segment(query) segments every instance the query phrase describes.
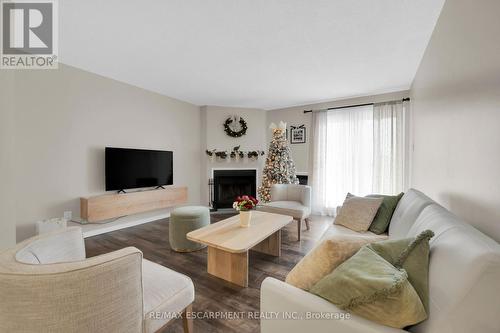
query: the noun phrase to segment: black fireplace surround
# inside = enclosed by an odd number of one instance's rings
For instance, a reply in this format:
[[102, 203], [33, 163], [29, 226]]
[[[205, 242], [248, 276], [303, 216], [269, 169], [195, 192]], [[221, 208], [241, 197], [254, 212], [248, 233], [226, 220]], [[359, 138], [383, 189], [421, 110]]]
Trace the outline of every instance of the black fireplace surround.
[[251, 195], [256, 197], [256, 178], [257, 174], [256, 170], [246, 169], [233, 169], [229, 170], [213, 170], [213, 187], [214, 193], [212, 206], [215, 210], [225, 208], [231, 208], [234, 201], [237, 196], [246, 195]]

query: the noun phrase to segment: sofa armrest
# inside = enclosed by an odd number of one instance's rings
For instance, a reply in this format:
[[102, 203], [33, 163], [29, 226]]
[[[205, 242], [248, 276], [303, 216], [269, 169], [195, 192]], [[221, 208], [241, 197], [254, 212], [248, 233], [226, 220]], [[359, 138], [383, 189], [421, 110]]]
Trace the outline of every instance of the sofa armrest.
[[322, 333], [407, 333], [406, 331], [385, 326], [372, 322], [360, 317], [346, 313], [327, 301], [315, 295], [273, 278], [268, 277], [263, 282], [261, 286], [261, 310], [263, 318], [261, 320], [261, 333], [272, 333], [276, 332], [297, 333], [309, 332]]
[[78, 261], [86, 259], [85, 246], [81, 227], [69, 227], [40, 235], [29, 239], [17, 245], [15, 249], [16, 255], [16, 260], [23, 263], [40, 264], [45, 264]]

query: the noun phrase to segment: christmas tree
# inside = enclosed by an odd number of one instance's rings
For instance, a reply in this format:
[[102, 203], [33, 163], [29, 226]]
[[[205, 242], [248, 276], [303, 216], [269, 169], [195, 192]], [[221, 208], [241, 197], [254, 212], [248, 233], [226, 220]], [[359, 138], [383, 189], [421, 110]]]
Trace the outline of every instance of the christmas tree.
[[269, 146], [269, 150], [263, 172], [262, 181], [262, 185], [258, 190], [261, 201], [268, 202], [271, 200], [270, 193], [270, 189], [273, 184], [298, 184], [299, 182], [297, 177], [294, 163], [291, 157], [290, 149], [285, 135], [286, 131], [286, 124], [281, 121], [279, 126], [277, 126], [273, 123], [270, 127], [272, 131], [272, 138]]

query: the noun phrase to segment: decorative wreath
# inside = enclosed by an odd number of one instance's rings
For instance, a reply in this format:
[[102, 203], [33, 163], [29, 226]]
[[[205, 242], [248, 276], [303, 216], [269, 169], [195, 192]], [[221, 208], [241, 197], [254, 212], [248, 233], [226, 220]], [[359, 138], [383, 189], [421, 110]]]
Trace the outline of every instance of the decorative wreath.
[[238, 131], [234, 131], [230, 128], [230, 124], [232, 124], [234, 120], [234, 117], [229, 117], [224, 123], [224, 129], [227, 135], [233, 137], [240, 137], [246, 134], [247, 128], [247, 124], [245, 120], [241, 117], [239, 119], [239, 124], [241, 125], [241, 129]]

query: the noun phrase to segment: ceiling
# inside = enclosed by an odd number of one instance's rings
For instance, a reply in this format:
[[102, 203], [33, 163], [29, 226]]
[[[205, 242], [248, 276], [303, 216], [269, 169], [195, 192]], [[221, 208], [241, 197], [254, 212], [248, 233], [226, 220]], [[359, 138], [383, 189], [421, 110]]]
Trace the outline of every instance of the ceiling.
[[178, 0], [105, 0], [59, 0], [60, 26], [59, 58], [63, 63], [198, 105], [217, 105], [271, 109], [341, 98], [374, 94], [409, 89], [442, 7], [444, 0]]

